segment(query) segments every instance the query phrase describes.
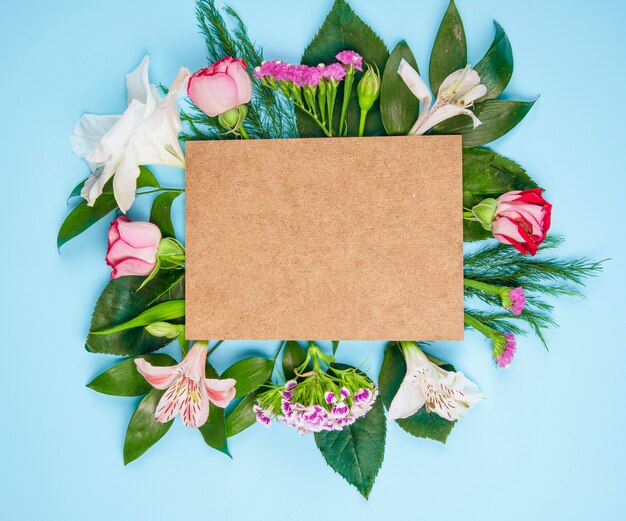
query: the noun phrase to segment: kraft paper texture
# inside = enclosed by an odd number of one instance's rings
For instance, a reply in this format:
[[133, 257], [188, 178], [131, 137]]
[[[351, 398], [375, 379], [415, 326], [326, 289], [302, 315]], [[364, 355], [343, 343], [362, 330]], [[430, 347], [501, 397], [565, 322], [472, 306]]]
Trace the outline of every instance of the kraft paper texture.
[[423, 137], [391, 137], [187, 142], [186, 238], [186, 333], [188, 339], [347, 340], [463, 340], [462, 151], [461, 136], [431, 136]]

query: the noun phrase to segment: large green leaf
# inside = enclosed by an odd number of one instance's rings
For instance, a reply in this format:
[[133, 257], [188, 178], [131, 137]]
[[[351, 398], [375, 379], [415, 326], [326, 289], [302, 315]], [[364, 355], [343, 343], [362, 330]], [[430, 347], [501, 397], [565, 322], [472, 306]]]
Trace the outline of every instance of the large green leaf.
[[[161, 272], [140, 291], [137, 291], [144, 279], [144, 277], [126, 276], [111, 280], [100, 296], [95, 307], [91, 323], [90, 330], [102, 330], [126, 322], [154, 304], [165, 301], [184, 298], [184, 272], [177, 270], [166, 270]], [[88, 335], [86, 343], [86, 349], [92, 352], [118, 355], [123, 356], [133, 356], [151, 352], [161, 348], [170, 343], [173, 339], [153, 337], [143, 327], [139, 327], [107, 335]]]
[[[210, 403], [209, 416], [206, 423], [198, 428], [206, 444], [230, 457], [227, 440], [224, 409]], [[206, 368], [206, 376], [213, 379], [218, 378], [218, 374], [214, 368], [207, 361]]]
[[475, 104], [473, 111], [482, 123], [478, 127], [473, 128], [472, 119], [466, 116], [457, 116], [442, 122], [434, 127], [432, 131], [433, 134], [461, 134], [463, 138], [463, 147], [470, 148], [481, 146], [500, 138], [514, 128], [526, 115], [534, 105], [535, 101], [527, 102], [503, 100], [489, 100]]
[[368, 497], [384, 458], [386, 431], [386, 421], [381, 400], [379, 397], [372, 409], [363, 417], [359, 419], [353, 424], [340, 431], [332, 431], [316, 433], [315, 438], [318, 447], [329, 466], [342, 476], [347, 482], [356, 487], [364, 497]]
[[235, 363], [223, 372], [221, 378], [234, 378], [236, 381], [236, 398], [246, 395], [262, 386], [271, 376], [274, 364], [272, 360], [259, 357], [254, 357], [241, 360]]
[[257, 394], [253, 392], [245, 396], [241, 400], [227, 416], [226, 419], [226, 433], [227, 437], [231, 437], [241, 432], [251, 426], [256, 422], [256, 415], [253, 409], [257, 399]]
[[[139, 396], [147, 393], [153, 388], [137, 370], [135, 362], [136, 356], [122, 361], [105, 371], [98, 376], [86, 386], [100, 393], [118, 396]], [[149, 354], [140, 356], [154, 366], [171, 366], [177, 364], [176, 360], [166, 354]]]
[[[538, 186], [531, 178], [522, 167], [513, 161], [489, 149], [483, 148], [463, 149], [463, 206], [470, 209], [485, 198], [496, 198], [509, 191], [530, 189]], [[491, 233], [483, 228], [480, 223], [464, 220], [464, 241], [469, 242], [491, 237]]]
[[487, 87], [487, 93], [479, 101], [497, 98], [504, 90], [508, 84], [512, 76], [513, 70], [513, 58], [511, 46], [509, 40], [501, 26], [495, 21], [496, 33], [493, 42], [482, 60], [476, 65], [475, 69], [480, 77], [481, 83]]
[[409, 89], [398, 73], [399, 64], [404, 58], [417, 72], [418, 68], [416, 60], [407, 43], [403, 40], [395, 47], [388, 60], [383, 75], [381, 87], [380, 107], [383, 124], [388, 135], [407, 135], [417, 118], [419, 109], [419, 100]]
[[131, 319], [121, 324], [101, 330], [96, 331], [92, 330], [89, 334], [96, 335], [107, 335], [126, 330], [148, 325], [154, 322], [162, 322], [180, 318], [185, 316], [185, 299], [178, 299], [161, 302], [145, 310]]
[[296, 378], [295, 369], [303, 364], [306, 358], [306, 352], [296, 341], [288, 341], [283, 352], [282, 365], [284, 376], [286, 380], [290, 380]]
[[[109, 181], [93, 206], [87, 206], [87, 202], [83, 201], [75, 207], [65, 219], [58, 233], [57, 240], [57, 247], [59, 248], [64, 244], [81, 233], [112, 212], [118, 207], [112, 189], [112, 182]], [[152, 187], [160, 187], [153, 174], [145, 167], [140, 167], [140, 174], [137, 180], [137, 188]], [[79, 195], [84, 181], [71, 192], [70, 196]]]
[[451, 0], [447, 10], [444, 16], [437, 34], [431, 55], [429, 67], [429, 76], [431, 89], [436, 96], [442, 83], [447, 76], [453, 72], [464, 68], [467, 64], [467, 50], [465, 33], [462, 21], [459, 13], [453, 0]]
[[174, 201], [183, 191], [168, 191], [158, 195], [154, 200], [152, 205], [150, 217], [150, 222], [158, 226], [161, 231], [163, 237], [170, 237], [175, 238], [175, 232], [171, 217], [171, 208]]
[[124, 446], [123, 456], [125, 465], [133, 461], [142, 455], [165, 435], [172, 425], [173, 420], [166, 423], [157, 422], [154, 416], [157, 405], [164, 391], [153, 389], [142, 399], [132, 417], [128, 426]]
[[[323, 63], [331, 63], [336, 62], [335, 56], [339, 52], [346, 49], [353, 50], [361, 54], [367, 62], [378, 65], [379, 70], [384, 70], [389, 54], [385, 44], [375, 32], [357, 16], [345, 0], [335, 0], [334, 4], [319, 31], [304, 51], [301, 63], [314, 66]], [[369, 112], [364, 135], [381, 135], [385, 133], [380, 114], [378, 101]], [[348, 110], [348, 135], [353, 136], [358, 135], [359, 120], [360, 111], [356, 94], [356, 89], [353, 90]], [[308, 116], [299, 112], [297, 115], [302, 137], [322, 137], [324, 134], [314, 121]], [[343, 97], [343, 91], [341, 86], [337, 95], [337, 105], [335, 109], [335, 114], [338, 119]], [[356, 73], [355, 85], [359, 82], [360, 73]]]
[[[406, 364], [403, 356], [396, 342], [388, 343], [386, 348], [378, 382], [381, 396], [388, 409], [406, 373]], [[450, 422], [433, 413], [428, 413], [423, 406], [417, 413], [406, 419], [396, 420], [400, 427], [413, 436], [432, 439], [444, 443], [454, 426], [454, 422]], [[452, 366], [446, 365], [442, 366], [447, 370], [455, 370]]]

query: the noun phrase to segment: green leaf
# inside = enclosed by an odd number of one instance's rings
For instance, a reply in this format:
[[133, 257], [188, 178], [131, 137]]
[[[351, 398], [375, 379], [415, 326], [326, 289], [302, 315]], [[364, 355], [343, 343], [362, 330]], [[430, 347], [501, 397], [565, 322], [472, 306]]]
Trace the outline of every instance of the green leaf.
[[496, 98], [504, 91], [512, 76], [513, 72], [513, 60], [512, 49], [509, 40], [501, 26], [495, 21], [496, 33], [493, 42], [482, 60], [476, 65], [475, 69], [480, 77], [481, 83], [487, 87], [487, 92], [479, 101]]
[[306, 358], [306, 352], [296, 341], [288, 341], [283, 352], [282, 365], [284, 376], [287, 381], [296, 378], [295, 369], [303, 364]]
[[[386, 348], [378, 382], [380, 394], [388, 409], [406, 373], [406, 364], [403, 356], [396, 342], [388, 343]], [[454, 422], [450, 422], [433, 413], [428, 413], [423, 406], [417, 413], [406, 419], [396, 420], [400, 427], [413, 436], [421, 438], [427, 438], [444, 443], [454, 426]], [[446, 364], [441, 366], [448, 370], [455, 370], [452, 366]]]
[[418, 67], [415, 58], [406, 41], [402, 40], [393, 50], [385, 67], [382, 80], [380, 103], [382, 121], [388, 135], [407, 135], [417, 118], [419, 109], [419, 99], [411, 92], [397, 72], [400, 63], [403, 58], [418, 72]]
[[[384, 70], [389, 54], [385, 44], [375, 32], [357, 16], [345, 0], [335, 0], [332, 8], [320, 29], [305, 50], [301, 60], [303, 64], [315, 66], [322, 62], [328, 64], [336, 62], [335, 55], [343, 50], [353, 50], [361, 54], [368, 63], [377, 65], [380, 70]], [[360, 111], [356, 94], [356, 89], [353, 89], [348, 109], [348, 136], [358, 136], [359, 119]], [[384, 131], [378, 101], [368, 114], [364, 135], [383, 135]], [[308, 116], [298, 111], [297, 117], [302, 137], [322, 137], [324, 134], [314, 121]], [[341, 85], [337, 94], [337, 104], [335, 108], [335, 113], [337, 120], [340, 114], [343, 95], [343, 89]], [[356, 87], [362, 73], [357, 73], [354, 84]]]
[[[537, 188], [537, 184], [531, 179], [522, 167], [513, 161], [489, 149], [483, 148], [463, 149], [463, 206], [470, 209], [485, 198], [496, 198], [509, 191]], [[483, 228], [480, 223], [464, 220], [464, 240], [468, 242], [480, 240], [491, 237], [491, 233]]]
[[261, 357], [254, 357], [241, 360], [235, 363], [223, 372], [221, 379], [232, 378], [236, 380], [236, 398], [246, 395], [262, 386], [266, 381], [270, 379], [274, 365], [272, 361]]
[[159, 423], [154, 417], [156, 408], [161, 397], [164, 391], [153, 389], [142, 399], [132, 417], [128, 426], [124, 446], [123, 456], [125, 465], [133, 461], [142, 455], [165, 435], [172, 425], [173, 420], [166, 423]]
[[[102, 293], [97, 302], [89, 330], [102, 330], [126, 322], [154, 304], [165, 301], [184, 298], [184, 272], [177, 270], [168, 270], [160, 273], [148, 284], [141, 291], [137, 291], [144, 277], [126, 276], [111, 280]], [[153, 337], [143, 327], [139, 327], [107, 335], [88, 335], [85, 348], [90, 352], [110, 354], [121, 356], [133, 356], [151, 352], [161, 348], [170, 343], [173, 339]]]
[[444, 16], [437, 34], [431, 55], [429, 67], [429, 76], [432, 93], [436, 96], [442, 83], [446, 77], [457, 70], [465, 68], [467, 64], [467, 49], [465, 32], [461, 18], [453, 0], [451, 0], [447, 10]]
[[[98, 197], [95, 203], [92, 207], [87, 206], [87, 202], [83, 201], [73, 209], [63, 222], [57, 236], [57, 248], [61, 248], [68, 241], [77, 236], [105, 217], [117, 208], [117, 204], [112, 189], [112, 181], [109, 181], [105, 187], [102, 194]], [[160, 187], [154, 176], [146, 167], [140, 167], [140, 174], [137, 180], [137, 188], [150, 187]], [[77, 186], [70, 195], [71, 198], [79, 187]], [[84, 182], [79, 185], [81, 189]], [[77, 193], [80, 194], [80, 188]]]
[[432, 131], [433, 134], [463, 134], [463, 147], [470, 148], [481, 146], [500, 138], [514, 128], [526, 115], [534, 105], [535, 101], [527, 102], [503, 100], [489, 100], [475, 104], [473, 111], [482, 123], [474, 129], [471, 118], [464, 116], [457, 116], [449, 119], [435, 126]]
[[185, 299], [179, 299], [162, 302], [145, 310], [135, 317], [123, 323], [104, 330], [94, 331], [89, 332], [93, 335], [106, 335], [134, 328], [145, 326], [154, 322], [167, 321], [180, 318], [185, 316]]
[[340, 431], [332, 431], [316, 433], [315, 438], [318, 447], [329, 466], [343, 477], [347, 482], [356, 487], [364, 497], [368, 497], [384, 458], [386, 430], [386, 421], [381, 400], [379, 397], [372, 409], [363, 417], [359, 419], [353, 424]]
[[[136, 357], [132, 357], [118, 363], [102, 373], [86, 385], [93, 390], [103, 394], [118, 396], [139, 396], [147, 393], [153, 388], [138, 371], [135, 362]], [[154, 366], [172, 366], [178, 363], [171, 356], [164, 354], [149, 354], [140, 356]]]
[[176, 191], [170, 191], [159, 194], [154, 200], [151, 209], [150, 222], [158, 226], [161, 231], [163, 237], [170, 237], [175, 238], [175, 232], [171, 217], [171, 208], [174, 201], [182, 192]]
[[335, 356], [339, 346], [339, 341], [332, 341], [332, 350], [333, 356]]
[[245, 396], [226, 417], [226, 433], [227, 437], [231, 437], [241, 432], [251, 426], [256, 422], [256, 415], [253, 410], [257, 397], [256, 393], [252, 392]]
[[[231, 457], [228, 447], [225, 420], [225, 412], [223, 408], [218, 407], [210, 402], [209, 416], [206, 423], [198, 428], [206, 444], [211, 447]], [[216, 371], [207, 361], [206, 368], [206, 374], [207, 378], [219, 378]]]

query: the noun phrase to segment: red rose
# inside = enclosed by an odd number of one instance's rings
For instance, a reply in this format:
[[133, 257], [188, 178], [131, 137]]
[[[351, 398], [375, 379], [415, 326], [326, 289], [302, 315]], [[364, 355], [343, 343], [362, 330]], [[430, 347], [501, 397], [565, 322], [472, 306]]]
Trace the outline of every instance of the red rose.
[[552, 205], [543, 198], [541, 187], [536, 189], [509, 192], [498, 198], [492, 224], [492, 233], [497, 240], [503, 243], [513, 245], [520, 253], [535, 255], [539, 246], [545, 239], [550, 226]]

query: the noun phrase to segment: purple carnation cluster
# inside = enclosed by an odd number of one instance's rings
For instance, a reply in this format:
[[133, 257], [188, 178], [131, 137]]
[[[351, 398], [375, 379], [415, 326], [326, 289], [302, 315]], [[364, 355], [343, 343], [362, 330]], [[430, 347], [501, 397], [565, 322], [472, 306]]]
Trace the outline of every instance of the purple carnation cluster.
[[[281, 412], [275, 415], [277, 420], [297, 430], [300, 435], [324, 431], [339, 431], [352, 424], [359, 418], [365, 415], [372, 407], [378, 395], [378, 389], [359, 388], [353, 393], [346, 387], [341, 387], [338, 397], [332, 390], [324, 393], [325, 405], [315, 404], [306, 405], [292, 401], [297, 382], [292, 380], [286, 383], [281, 392]], [[257, 420], [268, 427], [271, 422], [272, 412], [255, 405], [254, 410]]]
[[263, 62], [260, 66], [255, 69], [254, 76], [262, 80], [270, 78], [277, 82], [283, 81], [292, 83], [301, 87], [307, 86], [316, 87], [323, 79], [327, 80], [342, 81], [345, 77], [347, 73], [346, 68], [352, 66], [357, 70], [362, 71], [363, 58], [357, 53], [353, 51], [346, 50], [341, 52], [336, 56], [339, 62], [328, 65], [320, 64], [318, 66], [296, 65], [285, 63], [279, 60]]

